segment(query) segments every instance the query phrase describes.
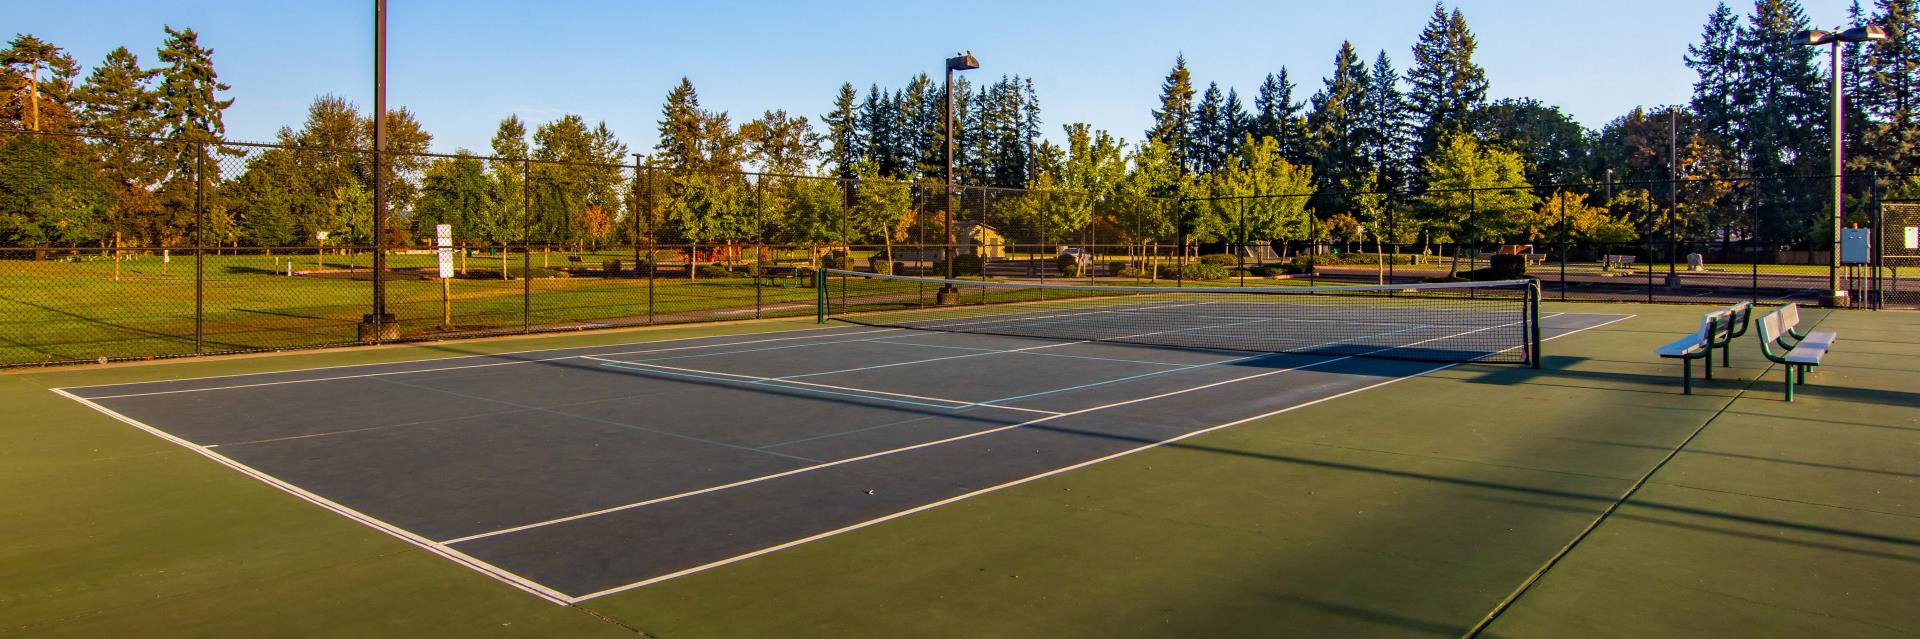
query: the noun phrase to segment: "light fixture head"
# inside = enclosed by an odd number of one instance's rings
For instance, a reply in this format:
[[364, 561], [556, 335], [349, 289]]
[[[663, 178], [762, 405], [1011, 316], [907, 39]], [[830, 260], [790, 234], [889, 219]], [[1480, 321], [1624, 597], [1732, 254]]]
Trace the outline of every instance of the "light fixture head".
[[1885, 40], [1889, 37], [1885, 28], [1874, 25], [1863, 25], [1846, 30], [1838, 35], [1839, 40], [1847, 42], [1869, 42]]
[[1790, 40], [1795, 44], [1810, 46], [1826, 45], [1835, 41], [1835, 34], [1822, 30], [1806, 30], [1795, 33]]
[[947, 70], [958, 71], [977, 69], [980, 65], [977, 59], [970, 52], [966, 52], [946, 60], [946, 66]]

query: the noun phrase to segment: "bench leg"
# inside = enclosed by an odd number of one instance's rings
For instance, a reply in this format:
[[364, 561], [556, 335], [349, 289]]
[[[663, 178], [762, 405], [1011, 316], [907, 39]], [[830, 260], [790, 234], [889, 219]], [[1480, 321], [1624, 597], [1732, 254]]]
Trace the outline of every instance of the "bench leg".
[[1794, 398], [1794, 391], [1795, 375], [1794, 366], [1790, 365], [1786, 367], [1786, 375], [1785, 398], [1787, 402], [1792, 402]]
[[1683, 358], [1683, 394], [1688, 395], [1692, 395], [1691, 374], [1691, 359]]
[[1806, 372], [1809, 367], [1805, 365], [1798, 366], [1798, 383], [1802, 385], [1806, 384], [1805, 378]]
[[1714, 350], [1711, 339], [1709, 339], [1704, 358], [1703, 357], [1704, 364], [1703, 379], [1708, 380], [1713, 380], [1713, 359], [1712, 354]]
[[1728, 344], [1721, 349], [1722, 355], [1722, 367], [1730, 367], [1730, 353], [1732, 349], [1732, 343], [1733, 339], [1730, 335], [1728, 342]]

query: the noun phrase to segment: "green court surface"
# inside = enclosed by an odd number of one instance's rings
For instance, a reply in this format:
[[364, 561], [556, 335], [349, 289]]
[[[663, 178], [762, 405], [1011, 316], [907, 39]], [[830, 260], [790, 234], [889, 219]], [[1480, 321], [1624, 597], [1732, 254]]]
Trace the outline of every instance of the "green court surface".
[[67, 400], [48, 389], [813, 327], [797, 320], [22, 371], [0, 375], [0, 496], [0, 637], [197, 636], [869, 637], [1366, 636], [1600, 637], [1695, 636], [1913, 636], [1920, 628], [1920, 440], [1920, 315], [1806, 309], [1802, 320], [1841, 337], [1793, 403], [1783, 402], [1780, 369], [1765, 364], [1751, 335], [1736, 343], [1733, 366], [1681, 396], [1676, 362], [1654, 358], [1653, 349], [1695, 328], [1705, 307], [1548, 303], [1545, 310], [1634, 316], [1548, 342], [1543, 370], [1487, 363], [1455, 366], [644, 587], [564, 605], [532, 596]]

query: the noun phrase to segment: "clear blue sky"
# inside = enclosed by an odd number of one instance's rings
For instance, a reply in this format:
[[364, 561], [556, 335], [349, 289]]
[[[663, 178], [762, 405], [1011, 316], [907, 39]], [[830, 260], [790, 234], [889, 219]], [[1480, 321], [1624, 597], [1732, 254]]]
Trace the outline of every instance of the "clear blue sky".
[[[434, 137], [435, 150], [485, 149], [498, 120], [513, 112], [537, 124], [570, 112], [607, 123], [636, 151], [650, 151], [662, 96], [683, 74], [693, 80], [706, 107], [730, 111], [737, 123], [775, 107], [818, 118], [842, 82], [899, 87], [915, 72], [939, 73], [943, 57], [969, 48], [981, 59], [980, 79], [1013, 73], [1035, 78], [1050, 138], [1067, 122], [1084, 121], [1135, 141], [1147, 126], [1161, 80], [1177, 54], [1184, 52], [1199, 84], [1213, 81], [1238, 88], [1249, 103], [1260, 79], [1285, 65], [1299, 84], [1298, 100], [1317, 91], [1341, 40], [1351, 39], [1368, 60], [1384, 48], [1403, 72], [1411, 63], [1410, 49], [1433, 4], [1420, 0], [1171, 2], [1124, 0], [1090, 3], [983, 0], [967, 3], [869, 2], [783, 2], [687, 3], [561, 0], [543, 2], [390, 0], [389, 104], [413, 109]], [[371, 108], [372, 2], [76, 0], [29, 3], [9, 11], [8, 26], [68, 49], [88, 69], [115, 46], [126, 45], [152, 66], [164, 24], [197, 29], [237, 103], [226, 114], [230, 138], [267, 141], [281, 125], [298, 125], [314, 96], [332, 93]], [[1685, 101], [1693, 78], [1681, 60], [1715, 3], [1711, 0], [1465, 0], [1458, 2], [1476, 36], [1494, 97], [1529, 96], [1560, 107], [1591, 128], [1636, 107]], [[1846, 0], [1806, 0], [1810, 16], [1817, 24], [1836, 25], [1845, 18]], [[965, 14], [940, 16], [935, 7], [967, 6]], [[1744, 15], [1751, 2], [1729, 3]]]

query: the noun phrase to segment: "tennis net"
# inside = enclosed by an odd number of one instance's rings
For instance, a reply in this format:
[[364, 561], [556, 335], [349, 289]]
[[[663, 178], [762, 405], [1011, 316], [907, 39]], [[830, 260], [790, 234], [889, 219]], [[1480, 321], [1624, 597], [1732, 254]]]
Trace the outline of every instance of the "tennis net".
[[819, 317], [870, 326], [1067, 340], [1102, 341], [1203, 349], [1368, 357], [1445, 362], [1492, 361], [1538, 365], [1538, 292], [1531, 280], [1379, 286], [1265, 287], [1213, 288], [1036, 284], [1031, 282], [958, 280], [886, 275], [829, 269], [816, 279]]

